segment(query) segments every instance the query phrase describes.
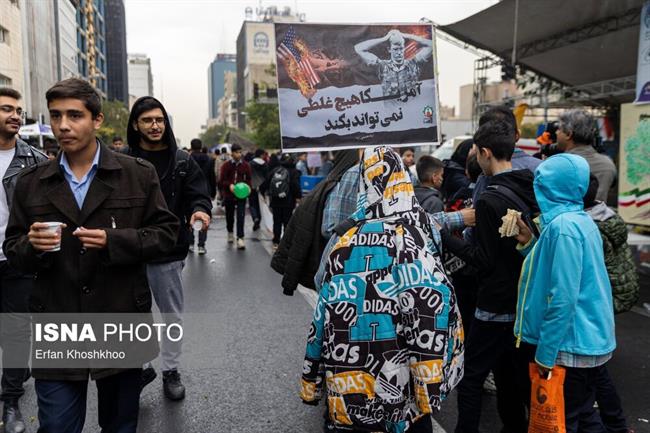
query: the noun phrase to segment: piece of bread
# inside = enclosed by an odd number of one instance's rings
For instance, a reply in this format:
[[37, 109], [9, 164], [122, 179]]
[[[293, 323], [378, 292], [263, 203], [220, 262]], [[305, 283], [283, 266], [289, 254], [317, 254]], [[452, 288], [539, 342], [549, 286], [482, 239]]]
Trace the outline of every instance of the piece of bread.
[[498, 230], [502, 237], [513, 237], [519, 235], [519, 228], [517, 224], [518, 217], [521, 217], [521, 212], [512, 209], [508, 209], [506, 215], [501, 218], [503, 222], [501, 226]]

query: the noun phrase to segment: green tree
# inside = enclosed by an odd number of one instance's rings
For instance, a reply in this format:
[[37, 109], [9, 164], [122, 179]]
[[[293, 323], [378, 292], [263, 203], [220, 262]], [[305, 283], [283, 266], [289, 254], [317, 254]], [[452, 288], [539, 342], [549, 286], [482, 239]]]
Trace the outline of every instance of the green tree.
[[119, 101], [103, 101], [102, 105], [102, 109], [104, 116], [104, 121], [97, 135], [104, 143], [109, 144], [111, 143], [114, 136], [121, 136], [126, 142], [126, 135], [128, 126], [129, 110]]
[[277, 104], [271, 104], [261, 103], [254, 101], [250, 101], [246, 106], [247, 120], [253, 131], [252, 137], [254, 142], [261, 148], [270, 149], [275, 149], [280, 148], [281, 144], [279, 116]]
[[199, 138], [203, 143], [208, 148], [216, 144], [219, 144], [223, 142], [226, 134], [228, 131], [228, 127], [224, 125], [213, 125], [205, 131], [199, 135]]

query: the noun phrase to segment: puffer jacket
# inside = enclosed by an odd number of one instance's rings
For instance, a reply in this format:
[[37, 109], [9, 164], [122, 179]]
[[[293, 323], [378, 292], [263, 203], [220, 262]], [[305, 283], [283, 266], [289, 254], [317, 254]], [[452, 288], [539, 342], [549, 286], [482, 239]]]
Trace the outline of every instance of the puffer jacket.
[[596, 223], [600, 231], [603, 243], [605, 261], [612, 289], [614, 308], [614, 313], [622, 313], [630, 310], [638, 301], [640, 288], [639, 277], [627, 239], [628, 234], [626, 225], [621, 217], [604, 203], [601, 202], [586, 211]]
[[515, 332], [518, 343], [522, 340], [536, 346], [535, 360], [539, 364], [551, 369], [555, 364], [559, 352], [588, 356], [609, 355], [616, 347], [612, 293], [604, 258], [602, 241], [598, 228], [592, 219], [583, 211], [583, 200], [589, 181], [589, 166], [584, 158], [568, 154], [559, 154], [548, 159], [536, 169], [534, 185], [535, 195], [541, 211], [541, 233], [539, 239], [522, 250], [526, 256], [520, 277]]

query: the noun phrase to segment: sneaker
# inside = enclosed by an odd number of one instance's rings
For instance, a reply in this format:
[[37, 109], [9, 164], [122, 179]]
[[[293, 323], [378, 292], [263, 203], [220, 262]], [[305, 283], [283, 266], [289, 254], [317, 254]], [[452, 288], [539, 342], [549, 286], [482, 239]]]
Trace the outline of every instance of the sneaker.
[[198, 254], [201, 255], [205, 255], [207, 251], [206, 251], [205, 247], [201, 246], [199, 246], [198, 249]]
[[234, 234], [230, 232], [229, 232], [227, 236], [227, 242], [229, 243], [233, 243], [234, 241]]
[[190, 253], [194, 253], [194, 246], [192, 245], [189, 246], [189, 251]]
[[483, 385], [483, 391], [488, 394], [492, 395], [496, 395], [497, 388], [495, 383], [494, 376], [492, 372], [490, 372]]
[[259, 230], [260, 226], [260, 221], [259, 219], [254, 221], [254, 224], [252, 229], [254, 230], [252, 231], [256, 231]]
[[244, 250], [245, 248], [245, 243], [243, 238], [238, 238], [237, 241], [237, 248], [241, 250]]
[[18, 400], [9, 400], [4, 403], [3, 411], [2, 420], [4, 424], [4, 433], [20, 433], [25, 432], [26, 428], [23, 418], [18, 405]]
[[154, 381], [157, 376], [157, 374], [154, 368], [150, 366], [148, 367], [147, 367], [142, 370], [141, 379], [141, 389], [143, 389], [149, 384]]
[[181, 381], [180, 375], [177, 370], [173, 369], [175, 370], [163, 371], [163, 386], [164, 394], [168, 399], [176, 401], [184, 399], [185, 395], [185, 387]]

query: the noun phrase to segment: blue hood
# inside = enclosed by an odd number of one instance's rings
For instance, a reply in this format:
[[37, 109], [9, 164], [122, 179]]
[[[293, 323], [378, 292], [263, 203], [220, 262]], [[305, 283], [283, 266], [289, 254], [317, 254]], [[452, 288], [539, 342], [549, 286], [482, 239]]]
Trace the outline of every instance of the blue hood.
[[534, 189], [537, 202], [542, 213], [541, 217], [543, 225], [547, 225], [555, 218], [563, 213], [583, 210], [583, 198], [587, 190], [589, 182], [589, 166], [586, 160], [580, 156], [569, 154], [559, 154], [549, 158], [539, 165], [535, 172]]

